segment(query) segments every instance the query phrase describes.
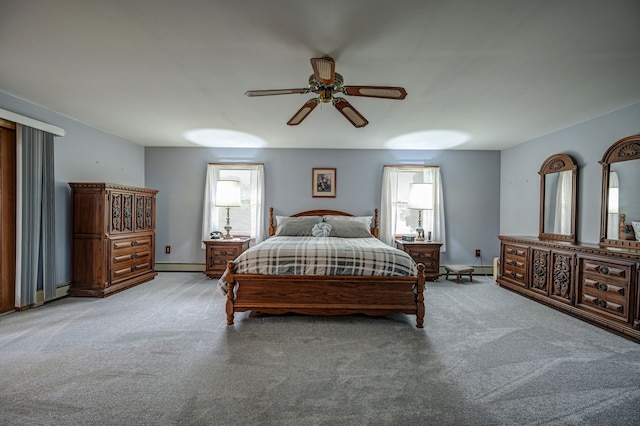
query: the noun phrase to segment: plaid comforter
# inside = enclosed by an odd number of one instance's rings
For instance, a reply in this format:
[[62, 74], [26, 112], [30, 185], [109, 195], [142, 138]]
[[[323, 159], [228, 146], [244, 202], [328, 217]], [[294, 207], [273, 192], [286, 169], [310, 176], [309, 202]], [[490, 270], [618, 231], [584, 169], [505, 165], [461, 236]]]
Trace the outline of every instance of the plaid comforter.
[[[338, 275], [357, 276], [417, 276], [416, 264], [407, 253], [387, 245], [376, 238], [294, 237], [277, 236], [268, 239], [250, 248], [235, 259], [235, 274], [298, 275], [315, 275], [334, 276]], [[222, 290], [226, 291], [225, 271], [218, 284]]]

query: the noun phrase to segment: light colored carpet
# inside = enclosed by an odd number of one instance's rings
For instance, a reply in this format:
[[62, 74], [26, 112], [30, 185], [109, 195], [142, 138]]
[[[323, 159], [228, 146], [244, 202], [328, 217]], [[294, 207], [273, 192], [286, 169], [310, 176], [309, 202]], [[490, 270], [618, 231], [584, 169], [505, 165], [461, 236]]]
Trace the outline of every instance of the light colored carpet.
[[425, 329], [415, 329], [415, 317], [399, 314], [378, 318], [362, 316], [320, 317], [290, 315], [266, 316], [253, 313], [237, 314], [235, 327], [226, 326], [223, 297], [216, 288], [216, 282], [199, 273], [164, 273], [150, 282], [104, 299], [65, 298], [35, 309], [0, 317], [0, 424], [13, 425], [253, 425], [419, 425], [633, 425], [640, 419], [640, 345], [507, 291], [481, 276], [459, 284], [442, 278], [425, 289], [426, 308]]

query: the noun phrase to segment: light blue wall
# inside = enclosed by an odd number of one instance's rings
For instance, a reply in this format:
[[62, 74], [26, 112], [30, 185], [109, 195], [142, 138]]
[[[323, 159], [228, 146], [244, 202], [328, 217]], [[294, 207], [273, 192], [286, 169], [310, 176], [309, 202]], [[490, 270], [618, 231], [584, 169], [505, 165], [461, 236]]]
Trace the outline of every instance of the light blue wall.
[[[59, 285], [70, 280], [70, 195], [68, 181], [101, 181], [159, 189], [158, 200], [157, 261], [175, 263], [203, 263], [204, 255], [199, 245], [202, 214], [202, 195], [207, 162], [264, 162], [267, 182], [266, 205], [277, 207], [282, 214], [317, 208], [339, 209], [359, 214], [369, 214], [373, 208], [379, 208], [382, 167], [389, 164], [424, 164], [441, 166], [446, 210], [448, 252], [443, 255], [442, 263], [475, 263], [473, 252], [476, 248], [482, 249], [484, 265], [498, 255], [497, 235], [537, 235], [539, 215], [539, 167], [548, 156], [562, 152], [572, 155], [580, 167], [578, 187], [578, 240], [596, 243], [599, 235], [601, 167], [598, 162], [610, 144], [623, 137], [640, 133], [640, 104], [635, 105], [503, 151], [432, 151], [251, 149], [145, 148], [56, 113], [0, 92], [0, 107], [65, 129], [66, 137], [56, 138], [55, 153], [56, 195], [56, 253]], [[337, 167], [337, 197], [333, 199], [314, 199], [310, 196], [312, 167]], [[174, 247], [170, 256], [163, 253], [165, 244]]]
[[69, 182], [80, 181], [107, 182], [144, 187], [144, 147], [121, 139], [59, 114], [0, 92], [0, 108], [65, 129], [66, 136], [55, 138], [55, 170], [56, 190], [56, 259], [58, 284], [68, 283], [70, 279], [70, 210], [71, 204]]
[[[413, 164], [437, 165], [441, 167], [447, 228], [447, 252], [442, 255], [442, 264], [473, 264], [476, 260], [473, 250], [481, 248], [483, 264], [490, 264], [492, 258], [498, 256], [499, 205], [499, 185], [500, 155], [499, 151], [416, 151], [309, 149], [242, 149], [174, 148], [147, 147], [145, 151], [145, 179], [147, 186], [159, 190], [157, 201], [157, 244], [156, 261], [168, 263], [204, 263], [204, 252], [201, 248], [201, 229], [205, 175], [208, 162], [251, 162], [265, 164], [265, 202], [267, 207], [275, 207], [278, 214], [286, 215], [305, 210], [318, 209], [336, 209], [360, 215], [367, 215], [380, 208], [382, 171], [384, 165]], [[337, 171], [337, 198], [311, 198], [311, 175], [313, 167], [335, 167]], [[172, 254], [164, 254], [165, 245], [172, 245]]]
[[538, 172], [543, 162], [552, 154], [563, 153], [571, 155], [578, 164], [578, 180], [577, 235], [578, 241], [590, 243], [599, 243], [600, 228], [602, 167], [599, 162], [610, 145], [624, 137], [640, 134], [640, 103], [609, 114], [522, 144], [501, 152], [500, 203], [500, 234], [511, 235], [537, 236], [539, 231], [539, 204], [540, 182]]

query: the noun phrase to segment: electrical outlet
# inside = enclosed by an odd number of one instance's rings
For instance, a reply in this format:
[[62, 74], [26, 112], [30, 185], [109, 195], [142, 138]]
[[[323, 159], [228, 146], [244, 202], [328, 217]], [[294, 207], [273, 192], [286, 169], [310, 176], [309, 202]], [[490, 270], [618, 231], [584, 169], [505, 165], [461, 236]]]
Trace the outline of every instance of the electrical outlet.
[[171, 252], [171, 246], [167, 245], [166, 247], [165, 245], [165, 253], [170, 254]]
[[476, 257], [480, 257], [481, 255], [481, 251], [480, 249], [476, 249], [475, 251], [475, 255]]

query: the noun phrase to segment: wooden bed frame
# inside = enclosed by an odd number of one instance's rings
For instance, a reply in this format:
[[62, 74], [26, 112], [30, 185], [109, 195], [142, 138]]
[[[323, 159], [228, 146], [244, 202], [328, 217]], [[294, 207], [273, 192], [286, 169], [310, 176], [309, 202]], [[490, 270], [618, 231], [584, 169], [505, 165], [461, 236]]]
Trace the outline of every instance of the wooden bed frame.
[[[227, 289], [226, 312], [228, 325], [234, 324], [234, 312], [255, 311], [270, 314], [294, 313], [312, 315], [337, 315], [360, 314], [375, 316], [397, 313], [416, 315], [416, 327], [423, 328], [425, 310], [423, 293], [425, 284], [424, 265], [418, 264], [418, 276], [314, 276], [290, 275], [236, 274], [234, 262], [228, 262], [226, 274]], [[291, 216], [317, 216], [330, 215], [355, 216], [348, 213], [332, 210], [313, 210], [298, 213]], [[378, 210], [376, 209], [371, 231], [374, 236], [378, 237]], [[275, 230], [273, 215], [273, 208], [270, 208], [269, 235], [274, 236]]]

